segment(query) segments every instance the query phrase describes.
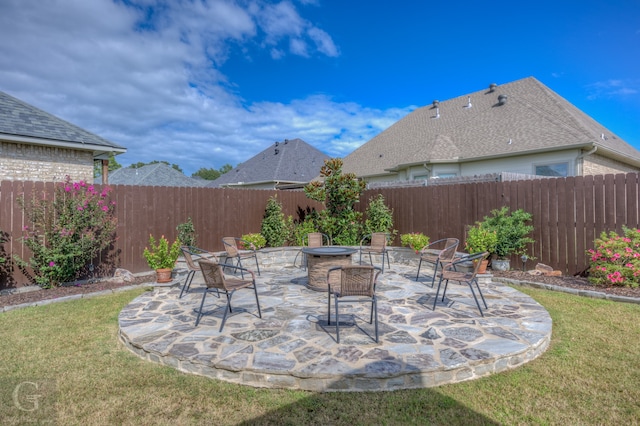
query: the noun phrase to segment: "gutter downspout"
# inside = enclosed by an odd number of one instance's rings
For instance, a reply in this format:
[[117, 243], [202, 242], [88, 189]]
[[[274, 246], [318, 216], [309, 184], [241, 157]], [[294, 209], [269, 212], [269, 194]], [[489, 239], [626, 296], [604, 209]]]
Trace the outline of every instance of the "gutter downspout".
[[586, 152], [579, 155], [576, 159], [576, 176], [583, 176], [583, 167], [584, 159], [585, 157], [593, 154], [597, 151], [598, 147], [594, 145], [594, 147], [590, 150]]

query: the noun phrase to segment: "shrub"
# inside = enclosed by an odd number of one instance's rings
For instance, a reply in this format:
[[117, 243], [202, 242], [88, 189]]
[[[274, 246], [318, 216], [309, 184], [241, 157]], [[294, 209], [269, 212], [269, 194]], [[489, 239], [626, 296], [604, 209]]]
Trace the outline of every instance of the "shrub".
[[187, 221], [178, 225], [176, 229], [178, 233], [178, 240], [180, 240], [183, 245], [190, 246], [196, 246], [196, 242], [197, 236], [191, 217], [189, 217]]
[[362, 223], [362, 214], [354, 209], [355, 204], [359, 202], [359, 198], [366, 187], [366, 183], [357, 179], [354, 173], [342, 173], [342, 160], [338, 158], [327, 159], [319, 172], [325, 181], [313, 181], [304, 188], [305, 193], [309, 198], [323, 203], [326, 208], [317, 214], [317, 223], [320, 232], [327, 234], [336, 245], [356, 245], [360, 242]]
[[277, 195], [269, 198], [266, 205], [265, 212], [261, 225], [261, 230], [260, 232], [266, 241], [266, 244], [271, 247], [279, 247], [283, 245], [287, 238], [287, 228], [281, 203], [277, 199]]
[[[108, 199], [110, 188], [105, 187], [99, 193], [94, 186], [83, 181], [73, 183], [68, 176], [65, 182], [55, 185], [54, 195], [44, 193], [40, 196], [34, 195], [29, 201], [19, 196], [18, 201], [28, 220], [28, 225], [24, 226], [23, 242], [33, 254], [28, 262], [16, 255], [16, 261], [18, 265], [28, 277], [42, 287], [47, 288], [75, 280], [103, 250], [107, 249], [115, 240], [116, 219], [114, 215], [115, 202]], [[25, 269], [31, 267], [32, 274]]]
[[483, 218], [483, 221], [478, 223], [478, 226], [496, 232], [497, 236], [495, 251], [490, 252], [500, 258], [506, 258], [513, 254], [521, 255], [527, 253], [527, 245], [535, 241], [527, 236], [534, 230], [533, 226], [525, 224], [533, 218], [531, 214], [520, 209], [509, 214], [509, 208], [505, 206], [500, 209], [492, 210], [491, 216]]
[[604, 232], [594, 242], [595, 248], [587, 251], [590, 258], [589, 281], [597, 285], [638, 287], [640, 282], [640, 229], [624, 228], [622, 237], [614, 232]]
[[291, 215], [287, 219], [288, 226], [290, 229], [290, 237], [289, 241], [292, 245], [297, 246], [302, 246], [304, 245], [307, 234], [311, 233], [316, 232], [316, 226], [312, 218], [307, 217], [303, 222], [296, 223]]
[[177, 238], [170, 246], [168, 240], [167, 240], [163, 234], [160, 239], [156, 241], [152, 234], [149, 238], [149, 245], [144, 249], [143, 254], [150, 268], [154, 270], [161, 269], [173, 268], [177, 260], [181, 253], [181, 241]]
[[401, 243], [403, 246], [407, 246], [411, 248], [416, 252], [420, 251], [429, 244], [429, 237], [421, 233], [410, 233], [406, 234], [402, 234], [400, 237]]
[[364, 231], [367, 235], [377, 232], [389, 233], [391, 240], [395, 239], [397, 231], [393, 229], [393, 210], [386, 205], [384, 197], [382, 194], [378, 194], [377, 196], [370, 198], [368, 207], [365, 212], [365, 218]]
[[245, 249], [249, 249], [253, 248], [258, 249], [265, 247], [267, 242], [264, 236], [259, 233], [251, 233], [242, 235], [241, 240], [242, 240], [250, 245], [250, 247], [244, 247]]
[[495, 252], [498, 239], [497, 233], [495, 230], [491, 230], [484, 228], [479, 224], [468, 229], [465, 244], [465, 250], [471, 254], [483, 252], [493, 253]]

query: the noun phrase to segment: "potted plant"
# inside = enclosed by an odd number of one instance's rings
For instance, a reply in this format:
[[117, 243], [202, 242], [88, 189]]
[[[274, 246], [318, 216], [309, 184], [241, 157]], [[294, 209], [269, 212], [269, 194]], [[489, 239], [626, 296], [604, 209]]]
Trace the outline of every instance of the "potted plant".
[[499, 270], [510, 270], [510, 265], [509, 257], [512, 255], [524, 255], [527, 251], [527, 245], [535, 241], [528, 236], [533, 230], [533, 226], [527, 224], [532, 218], [531, 214], [520, 209], [510, 213], [508, 207], [505, 206], [500, 209], [496, 209], [491, 212], [492, 215], [483, 219], [482, 226], [485, 228], [496, 232], [497, 238], [496, 248], [491, 253], [495, 255], [495, 259], [492, 262], [492, 268]]
[[157, 242], [153, 235], [150, 235], [149, 240], [149, 246], [145, 248], [143, 254], [150, 268], [156, 271], [157, 279], [157, 283], [165, 283], [171, 281], [171, 273], [181, 252], [181, 243], [179, 239], [176, 239], [171, 245], [163, 234]]
[[417, 253], [418, 253], [425, 247], [429, 244], [429, 237], [421, 233], [409, 233], [407, 234], [403, 234], [400, 236], [401, 244], [409, 247]]
[[[478, 222], [475, 226], [473, 226], [468, 229], [465, 244], [465, 249], [468, 253], [472, 254], [484, 252], [492, 253], [495, 252], [498, 239], [497, 233], [495, 231], [484, 228], [482, 223]], [[485, 273], [489, 260], [484, 259], [477, 273]]]

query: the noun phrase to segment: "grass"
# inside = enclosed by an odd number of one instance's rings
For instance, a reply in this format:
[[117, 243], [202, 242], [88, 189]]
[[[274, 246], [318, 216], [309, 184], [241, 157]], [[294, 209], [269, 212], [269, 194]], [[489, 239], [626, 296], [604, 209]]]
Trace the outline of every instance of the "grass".
[[[371, 393], [317, 393], [298, 391], [256, 389], [185, 374], [140, 359], [123, 348], [117, 341], [117, 317], [120, 310], [143, 290], [136, 290], [98, 298], [80, 300], [12, 311], [0, 315], [2, 335], [2, 355], [0, 359], [0, 418], [3, 424], [44, 421], [54, 417], [59, 424], [281, 424], [285, 425], [322, 424], [368, 425], [373, 424], [452, 424], [471, 425], [494, 424], [638, 424], [640, 417], [640, 306], [579, 297], [557, 292], [521, 288], [548, 309], [554, 321], [552, 344], [542, 357], [515, 370], [474, 381], [428, 389]], [[38, 383], [39, 405], [35, 411], [17, 411], [12, 399], [17, 383]], [[33, 400], [24, 400], [23, 407], [33, 407]]]

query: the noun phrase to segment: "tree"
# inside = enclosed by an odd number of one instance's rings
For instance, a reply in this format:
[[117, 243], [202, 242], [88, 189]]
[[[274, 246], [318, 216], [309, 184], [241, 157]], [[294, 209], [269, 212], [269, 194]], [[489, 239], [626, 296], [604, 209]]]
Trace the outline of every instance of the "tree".
[[304, 190], [308, 198], [324, 203], [325, 209], [319, 213], [317, 222], [322, 232], [327, 233], [336, 244], [345, 245], [357, 245], [361, 236], [362, 214], [354, 209], [355, 204], [359, 202], [360, 196], [366, 187], [365, 183], [357, 179], [354, 173], [342, 174], [343, 161], [339, 158], [327, 159], [321, 169], [320, 173], [325, 182], [314, 181], [305, 186]]
[[232, 170], [232, 166], [229, 164], [224, 164], [220, 169], [208, 168], [200, 168], [199, 170], [192, 174], [192, 177], [199, 177], [206, 180], [215, 180], [223, 174], [228, 172], [228, 171]]
[[[110, 153], [109, 156], [108, 171], [113, 171], [118, 169], [122, 167], [122, 165], [117, 162], [113, 153]], [[102, 173], [102, 160], [98, 160], [94, 161], [94, 177], [100, 176]]]

